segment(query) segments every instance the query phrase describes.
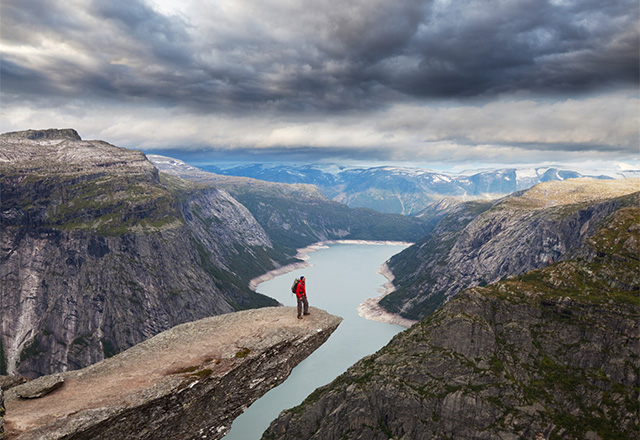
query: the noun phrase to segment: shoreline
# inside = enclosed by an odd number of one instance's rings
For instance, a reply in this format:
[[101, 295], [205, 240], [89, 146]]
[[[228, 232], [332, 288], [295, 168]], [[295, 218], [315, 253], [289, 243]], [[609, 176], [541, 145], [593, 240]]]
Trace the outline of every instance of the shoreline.
[[[279, 267], [264, 274], [254, 278], [249, 283], [249, 288], [255, 292], [260, 284], [281, 275], [300, 269], [313, 266], [306, 261], [310, 258], [309, 254], [325, 248], [332, 244], [356, 244], [379, 245], [405, 245], [409, 246], [413, 244], [409, 242], [393, 241], [351, 240], [329, 240], [318, 242], [297, 250], [296, 258], [302, 261]], [[395, 290], [392, 282], [394, 278], [392, 273], [384, 262], [377, 271], [388, 280], [378, 291], [383, 294], [373, 298], [367, 298], [363, 303], [358, 306], [357, 311], [360, 316], [365, 319], [398, 325], [408, 328], [417, 322], [386, 311], [378, 304], [381, 299]]]
[[408, 319], [396, 314], [391, 313], [387, 311], [379, 305], [379, 301], [395, 290], [392, 282], [394, 278], [392, 273], [385, 262], [378, 268], [378, 273], [385, 277], [388, 281], [378, 290], [382, 293], [379, 297], [368, 298], [358, 306], [357, 310], [359, 315], [366, 319], [397, 325], [408, 328], [418, 321]]
[[282, 266], [250, 280], [249, 285], [250, 289], [255, 292], [259, 284], [270, 280], [278, 276], [300, 269], [313, 266], [306, 261], [310, 258], [309, 254], [321, 249], [329, 247], [319, 242], [303, 248], [297, 249], [297, 253], [295, 257], [301, 261]]

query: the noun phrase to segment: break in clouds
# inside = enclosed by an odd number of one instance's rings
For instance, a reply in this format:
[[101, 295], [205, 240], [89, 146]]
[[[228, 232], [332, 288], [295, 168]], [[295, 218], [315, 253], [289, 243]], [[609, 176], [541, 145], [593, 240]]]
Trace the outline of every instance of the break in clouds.
[[133, 0], [7, 0], [2, 3], [1, 19], [2, 131], [53, 126], [78, 128], [82, 135], [140, 148], [184, 147], [282, 150], [304, 148], [323, 154], [373, 155], [379, 158], [469, 161], [489, 155], [507, 161], [528, 157], [532, 161], [584, 154], [625, 160], [637, 153], [638, 138], [639, 25], [637, 1], [541, 0], [333, 1], [235, 0], [172, 2]]

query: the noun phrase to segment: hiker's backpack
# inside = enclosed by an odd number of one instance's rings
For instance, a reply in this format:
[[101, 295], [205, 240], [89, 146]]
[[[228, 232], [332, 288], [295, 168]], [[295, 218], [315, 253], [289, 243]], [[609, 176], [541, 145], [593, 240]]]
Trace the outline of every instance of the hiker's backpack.
[[293, 283], [291, 289], [292, 293], [297, 293], [297, 288], [299, 281], [300, 280], [296, 278]]

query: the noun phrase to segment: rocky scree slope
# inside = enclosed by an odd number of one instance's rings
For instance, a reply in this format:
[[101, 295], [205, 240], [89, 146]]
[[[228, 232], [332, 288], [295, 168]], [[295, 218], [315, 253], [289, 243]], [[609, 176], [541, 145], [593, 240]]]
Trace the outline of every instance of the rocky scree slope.
[[179, 160], [162, 156], [150, 155], [150, 159], [162, 171], [195, 182], [209, 185], [226, 190], [246, 207], [269, 235], [277, 249], [281, 249], [293, 257], [298, 249], [320, 241], [345, 239], [395, 241], [415, 241], [424, 236], [429, 230], [428, 225], [424, 221], [399, 215], [385, 214], [368, 209], [352, 209], [340, 203], [327, 199], [316, 186], [304, 184], [290, 184], [267, 182], [244, 177], [230, 177], [202, 171]]
[[640, 429], [638, 409], [640, 370], [640, 266], [640, 208], [636, 206], [616, 209], [576, 252], [574, 258], [484, 287], [476, 287], [462, 292], [429, 317], [397, 336], [377, 353], [360, 361], [332, 383], [315, 391], [299, 407], [283, 412], [264, 434], [262, 439], [341, 439], [368, 440], [449, 438], [454, 439], [634, 439]]
[[[234, 418], [260, 396], [286, 379], [293, 367], [319, 347], [339, 325], [342, 319], [315, 308], [305, 320], [297, 320], [294, 307], [276, 307], [230, 313], [176, 326], [113, 357], [84, 369], [43, 377], [7, 390], [7, 433], [14, 439], [28, 440], [43, 439], [177, 439], [219, 439], [227, 432]], [[41, 397], [28, 399], [18, 397], [53, 379], [59, 384], [57, 388]]]
[[141, 152], [116, 147], [101, 141], [83, 141], [74, 130], [43, 130], [2, 134], [0, 141], [0, 373], [21, 374], [30, 377], [84, 367], [125, 349], [177, 324], [216, 314], [265, 305], [276, 305], [275, 301], [251, 291], [248, 287], [249, 278], [273, 268], [273, 259], [285, 257], [275, 251], [267, 234], [246, 209], [223, 190], [202, 187], [170, 176], [162, 176]]
[[574, 179], [562, 182], [548, 182], [496, 202], [470, 202], [451, 207], [451, 213], [442, 219], [432, 231], [414, 245], [390, 259], [388, 265], [394, 276], [395, 291], [381, 300], [379, 304], [388, 311], [410, 319], [421, 319], [431, 313], [464, 288], [492, 283], [506, 277], [521, 274], [570, 257], [613, 211], [623, 206], [638, 205], [638, 194], [632, 194], [640, 190], [640, 179], [610, 180]]

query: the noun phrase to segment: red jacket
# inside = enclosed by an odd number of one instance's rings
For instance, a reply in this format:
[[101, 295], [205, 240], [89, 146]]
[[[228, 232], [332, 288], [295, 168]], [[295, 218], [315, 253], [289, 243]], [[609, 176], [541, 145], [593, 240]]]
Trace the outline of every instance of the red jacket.
[[305, 282], [304, 280], [300, 280], [297, 285], [296, 290], [296, 296], [299, 298], [303, 297], [301, 296], [306, 296], [306, 291]]

